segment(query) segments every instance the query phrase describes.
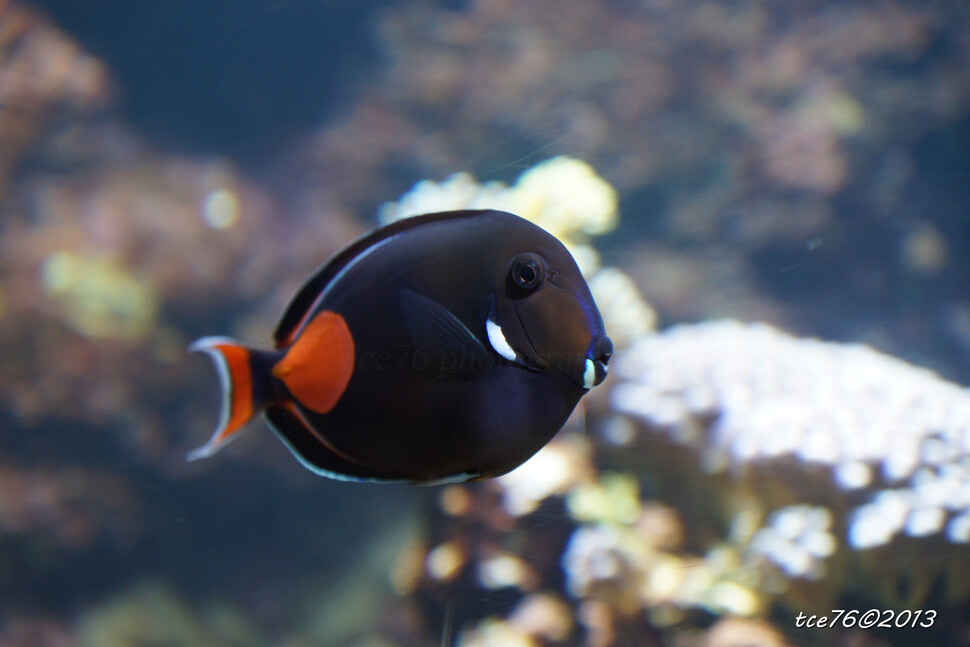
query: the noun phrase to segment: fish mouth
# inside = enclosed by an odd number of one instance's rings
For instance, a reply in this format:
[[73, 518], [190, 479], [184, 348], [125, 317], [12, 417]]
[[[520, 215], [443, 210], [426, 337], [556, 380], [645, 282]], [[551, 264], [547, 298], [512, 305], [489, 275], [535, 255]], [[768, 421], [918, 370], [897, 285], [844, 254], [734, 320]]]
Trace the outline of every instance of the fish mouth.
[[608, 365], [614, 351], [613, 343], [607, 335], [595, 335], [590, 344], [585, 361], [583, 380], [583, 386], [588, 390], [604, 381], [608, 373]]
[[529, 368], [546, 371], [553, 367], [586, 392], [604, 381], [608, 372], [608, 363], [613, 353], [613, 342], [604, 334], [594, 334], [585, 355], [570, 354], [548, 357], [540, 353], [533, 342], [528, 327], [523, 319], [518, 307], [514, 309], [525, 340], [532, 353], [530, 357], [534, 366]]
[[598, 335], [593, 338], [585, 355], [554, 356], [551, 360], [537, 351], [518, 308], [514, 309], [521, 336], [520, 342], [528, 347], [521, 352], [512, 346], [498, 321], [494, 294], [486, 324], [486, 330], [488, 341], [494, 351], [503, 358], [518, 367], [533, 373], [549, 372], [550, 366], [554, 368], [571, 382], [584, 391], [588, 391], [602, 382], [607, 375], [607, 364], [612, 354], [612, 342], [604, 335]]

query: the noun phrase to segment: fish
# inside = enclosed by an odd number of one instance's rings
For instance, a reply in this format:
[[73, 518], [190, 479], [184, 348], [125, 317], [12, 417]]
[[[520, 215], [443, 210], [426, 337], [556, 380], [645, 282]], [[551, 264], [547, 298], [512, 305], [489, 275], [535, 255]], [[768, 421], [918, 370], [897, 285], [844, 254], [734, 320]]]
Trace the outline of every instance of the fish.
[[493, 210], [464, 210], [428, 214], [400, 220], [370, 232], [343, 249], [310, 276], [292, 299], [276, 327], [272, 350], [252, 349], [228, 337], [202, 337], [189, 348], [210, 355], [216, 367], [223, 393], [220, 422], [208, 443], [186, 455], [190, 461], [212, 456], [259, 414], [304, 467], [322, 476], [347, 481], [441, 484], [501, 476], [524, 462], [551, 440], [586, 393], [605, 379], [613, 346], [587, 284], [571, 254], [559, 240], [535, 224], [510, 213]]

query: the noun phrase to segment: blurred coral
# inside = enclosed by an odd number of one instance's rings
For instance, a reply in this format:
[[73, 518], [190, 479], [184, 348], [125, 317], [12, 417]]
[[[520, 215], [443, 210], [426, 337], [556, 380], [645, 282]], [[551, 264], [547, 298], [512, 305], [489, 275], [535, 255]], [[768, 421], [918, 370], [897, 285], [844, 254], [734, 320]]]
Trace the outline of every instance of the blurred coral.
[[74, 639], [70, 630], [65, 624], [55, 619], [43, 617], [24, 617], [11, 619], [0, 619], [5, 621], [0, 624], [0, 643], [5, 647], [80, 647], [78, 642]]
[[[944, 31], [967, 20], [960, 10], [890, 3], [807, 6], [655, 2], [627, 4], [540, 1], [520, 4], [480, 0], [457, 12], [426, 4], [388, 12], [378, 33], [389, 67], [356, 112], [322, 132], [300, 159], [317, 176], [339, 178], [348, 199], [366, 201], [357, 181], [387, 163], [422, 177], [442, 176], [470, 159], [479, 173], [497, 174], [491, 160], [529, 160], [548, 147], [588, 159], [625, 195], [651, 185], [681, 205], [700, 189], [717, 196], [704, 215], [716, 221], [747, 210], [768, 198], [775, 202], [791, 198], [791, 191], [817, 203], [855, 181], [865, 181], [865, 171], [885, 149], [910, 144], [928, 129], [970, 109], [970, 95], [958, 76], [956, 59], [967, 52], [953, 49], [950, 61], [929, 52]], [[678, 208], [653, 215], [692, 237], [710, 241], [720, 229], [692, 230]], [[785, 222], [800, 227], [793, 216], [775, 212], [775, 235], [784, 236]], [[903, 80], [941, 91], [895, 92]], [[922, 69], [902, 66], [924, 56]]]
[[207, 616], [190, 610], [178, 596], [162, 584], [149, 581], [138, 584], [114, 598], [84, 612], [77, 630], [78, 647], [125, 647], [135, 645], [169, 645], [173, 647], [246, 647], [264, 644], [253, 626], [238, 612], [213, 613]]
[[130, 540], [137, 526], [133, 519], [138, 507], [138, 501], [131, 487], [120, 477], [77, 467], [64, 468], [57, 470], [35, 470], [0, 462], [0, 540], [9, 539], [28, 540], [53, 546], [82, 547], [104, 537], [116, 541]]
[[108, 76], [102, 64], [95, 58], [85, 53], [67, 36], [34, 13], [12, 0], [2, 0], [0, 4], [0, 198], [9, 198], [9, 182], [13, 173], [40, 138], [80, 117], [91, 117], [103, 111], [110, 99]]
[[[576, 620], [593, 644], [616, 644], [635, 639], [651, 645], [661, 631], [679, 631], [685, 627], [690, 608], [701, 608], [717, 614], [753, 616], [763, 613], [769, 600], [759, 587], [762, 580], [756, 563], [747, 563], [739, 545], [716, 543], [704, 556], [692, 552], [686, 544], [687, 530], [682, 512], [642, 496], [634, 473], [598, 472], [593, 465], [594, 447], [574, 432], [566, 432], [516, 471], [480, 486], [454, 485], [441, 492], [441, 509], [445, 513], [432, 528], [432, 538], [424, 572], [412, 585], [414, 593], [433, 601], [450, 600], [461, 609], [466, 622], [460, 645], [533, 644], [566, 640], [566, 644], [588, 644], [567, 639], [572, 633], [563, 617]], [[467, 602], [483, 596], [516, 600], [506, 616], [482, 615], [467, 607]], [[560, 638], [540, 637], [532, 627], [559, 626]], [[531, 485], [551, 475], [550, 485]]]
[[791, 337], [767, 326], [726, 321], [676, 327], [636, 343], [617, 363], [615, 371], [621, 382], [613, 387], [612, 401], [617, 410], [645, 422], [648, 427], [667, 430], [671, 438], [695, 448], [707, 469], [736, 471], [742, 467], [791, 458], [807, 467], [818, 465], [830, 469], [833, 486], [846, 491], [872, 491], [867, 503], [850, 513], [847, 541], [857, 549], [887, 544], [898, 532], [920, 537], [944, 531], [952, 542], [970, 542], [970, 478], [964, 464], [970, 451], [970, 391], [919, 368], [861, 345], [846, 345]]
[[[25, 421], [35, 424], [50, 414], [100, 422], [156, 417], [158, 413], [140, 408], [151, 401], [135, 394], [168, 391], [184, 379], [171, 369], [182, 360], [185, 337], [180, 321], [190, 311], [251, 296], [253, 288], [264, 293], [275, 287], [268, 283], [279, 263], [265, 256], [277, 250], [267, 245], [257, 254], [249, 253], [248, 242], [260, 226], [267, 226], [271, 210], [265, 197], [248, 187], [224, 164], [154, 159], [143, 151], [138, 162], [102, 158], [84, 172], [68, 176], [41, 175], [23, 185], [20, 194], [4, 209], [9, 225], [0, 235], [2, 253], [0, 284], [5, 309], [0, 322], [0, 341], [15, 351], [8, 356], [0, 376], [3, 404]], [[228, 189], [239, 195], [238, 223], [228, 228], [215, 228], [205, 222], [206, 197]]]
[[[641, 293], [673, 321], [729, 316], [862, 338], [870, 331], [942, 364], [964, 365], [933, 344], [948, 334], [967, 349], [963, 193], [940, 189], [962, 179], [960, 140], [970, 108], [970, 16], [960, 3], [617, 2], [472, 0], [466, 3], [406, 3], [374, 10], [383, 70], [362, 80], [358, 95], [283, 158], [249, 173], [228, 160], [177, 155], [152, 147], [121, 120], [116, 88], [105, 66], [25, 4], [0, 0], [0, 411], [5, 433], [0, 468], [1, 585], [0, 644], [65, 647], [142, 644], [297, 645], [327, 642], [330, 618], [362, 607], [382, 621], [344, 629], [348, 644], [400, 645], [456, 640], [463, 645], [784, 645], [778, 630], [797, 610], [826, 609], [846, 600], [899, 609], [932, 601], [945, 628], [926, 640], [966, 635], [970, 528], [967, 390], [867, 347], [795, 338], [765, 325], [715, 322], [653, 332], [656, 317]], [[433, 502], [424, 528], [375, 547], [360, 547], [362, 520], [384, 519], [377, 495], [308, 487], [298, 474], [277, 486], [229, 466], [200, 475], [181, 461], [182, 450], [216, 415], [184, 351], [186, 341], [214, 326], [259, 345], [302, 277], [367, 226], [357, 218], [424, 177], [403, 199], [380, 210], [382, 220], [447, 208], [502, 208], [524, 215], [562, 237], [586, 272], [618, 349], [615, 373], [557, 439], [520, 469], [494, 481], [422, 491]], [[60, 579], [73, 559], [143, 538], [146, 504], [177, 567], [144, 580], [144, 572], [174, 564], [141, 548], [95, 561], [101, 593]], [[391, 580], [399, 599], [381, 604], [382, 588], [352, 569], [338, 587], [327, 567], [315, 573], [303, 563], [323, 553], [347, 564], [355, 551], [401, 555]], [[785, 281], [822, 260], [829, 274], [806, 289]], [[231, 449], [253, 461], [273, 464], [257, 440]], [[858, 300], [877, 305], [868, 324], [846, 302]], [[275, 526], [281, 498], [302, 512]], [[327, 528], [310, 522], [325, 511], [336, 516]], [[192, 497], [177, 486], [192, 476]]]
[[788, 643], [781, 633], [764, 621], [732, 618], [720, 619], [706, 634], [703, 647], [786, 647]]

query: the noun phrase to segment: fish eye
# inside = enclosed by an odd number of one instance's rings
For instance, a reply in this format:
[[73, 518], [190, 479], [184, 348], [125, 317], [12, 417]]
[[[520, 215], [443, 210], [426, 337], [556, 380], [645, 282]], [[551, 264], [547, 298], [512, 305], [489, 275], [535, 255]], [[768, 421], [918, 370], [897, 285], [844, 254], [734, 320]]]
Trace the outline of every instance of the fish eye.
[[513, 260], [510, 270], [510, 279], [520, 288], [528, 290], [533, 290], [541, 283], [544, 277], [544, 266], [540, 257], [535, 254], [527, 253], [518, 256]]

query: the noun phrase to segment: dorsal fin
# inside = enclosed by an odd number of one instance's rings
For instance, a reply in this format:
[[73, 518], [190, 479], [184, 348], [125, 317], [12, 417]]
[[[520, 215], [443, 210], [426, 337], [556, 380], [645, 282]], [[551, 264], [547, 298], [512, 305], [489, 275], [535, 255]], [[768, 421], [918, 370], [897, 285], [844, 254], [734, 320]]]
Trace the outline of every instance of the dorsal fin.
[[274, 336], [276, 349], [288, 346], [298, 334], [325, 288], [356, 258], [372, 247], [408, 230], [431, 223], [475, 217], [492, 211], [490, 210], [463, 210], [428, 214], [401, 219], [364, 235], [339, 252], [318, 269], [301, 287], [290, 302], [278, 324]]

